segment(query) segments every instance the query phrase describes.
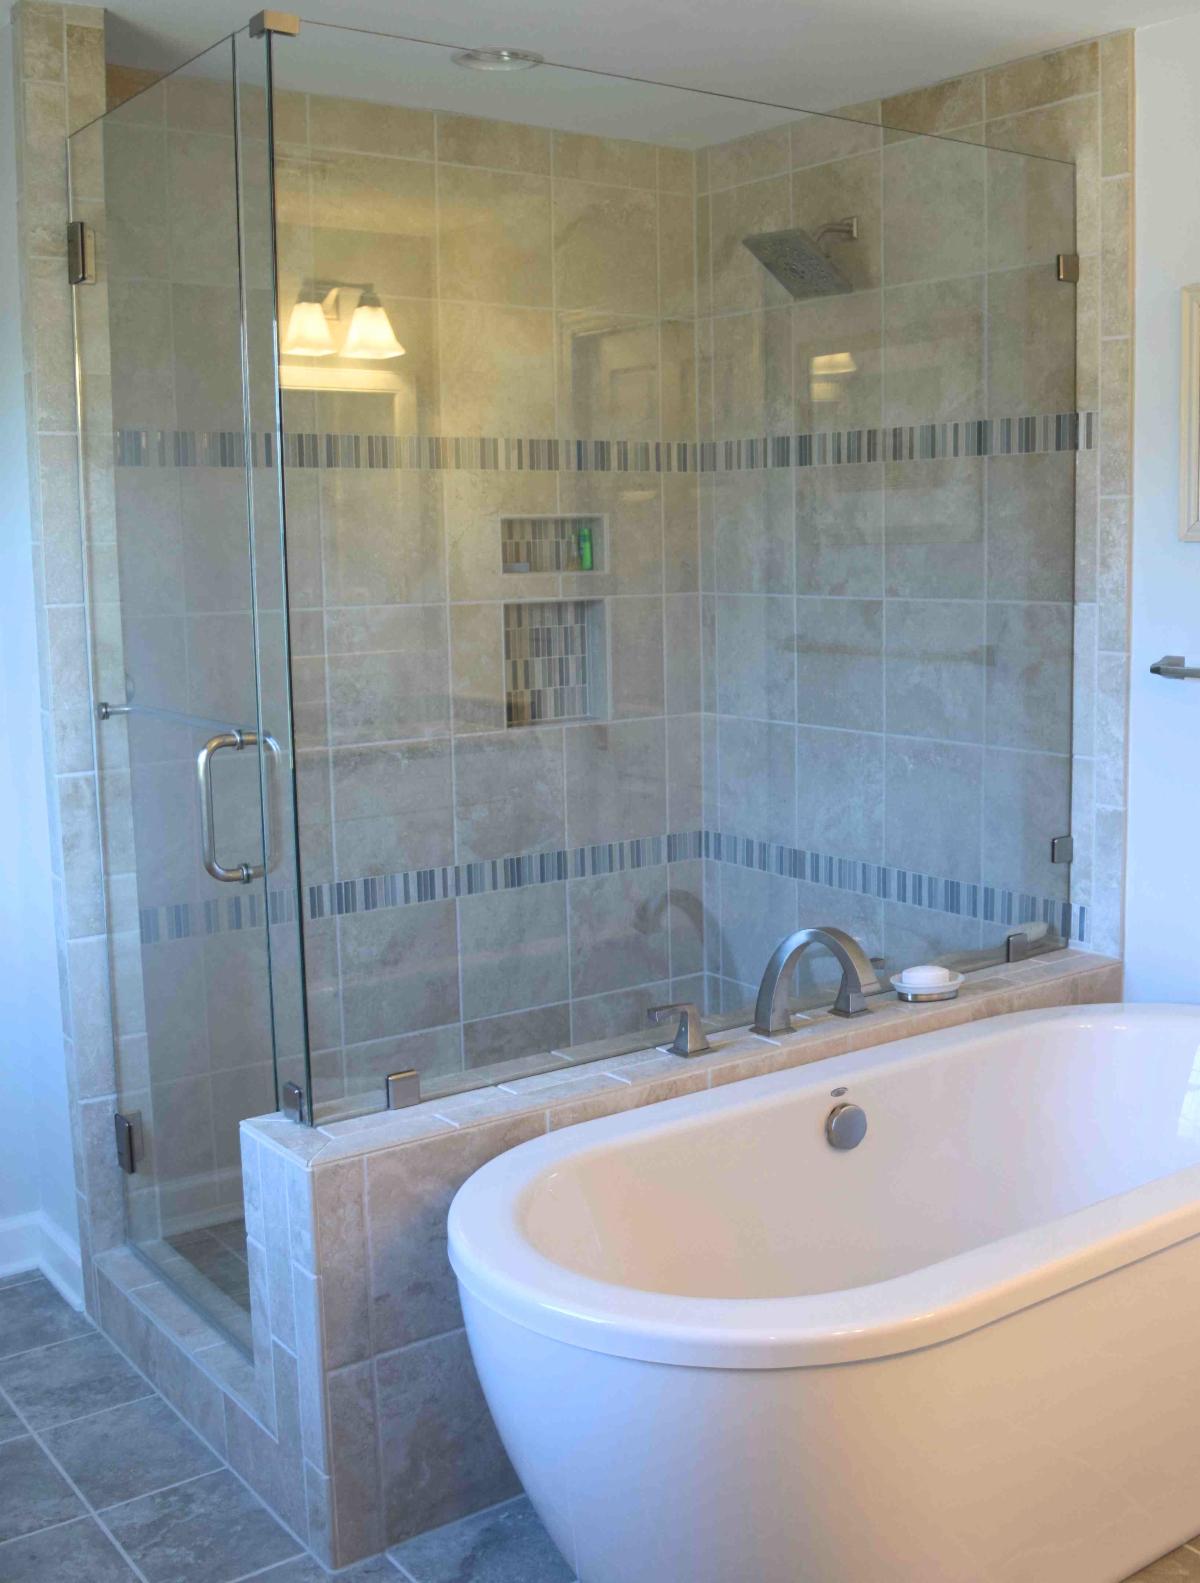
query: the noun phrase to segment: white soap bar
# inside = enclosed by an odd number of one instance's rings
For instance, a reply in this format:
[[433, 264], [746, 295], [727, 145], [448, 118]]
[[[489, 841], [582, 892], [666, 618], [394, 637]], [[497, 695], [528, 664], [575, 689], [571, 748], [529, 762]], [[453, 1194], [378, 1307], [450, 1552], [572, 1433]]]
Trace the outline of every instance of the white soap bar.
[[938, 965], [922, 965], [906, 968], [901, 975], [901, 979], [905, 986], [919, 989], [941, 987], [949, 983], [955, 976], [949, 969]]

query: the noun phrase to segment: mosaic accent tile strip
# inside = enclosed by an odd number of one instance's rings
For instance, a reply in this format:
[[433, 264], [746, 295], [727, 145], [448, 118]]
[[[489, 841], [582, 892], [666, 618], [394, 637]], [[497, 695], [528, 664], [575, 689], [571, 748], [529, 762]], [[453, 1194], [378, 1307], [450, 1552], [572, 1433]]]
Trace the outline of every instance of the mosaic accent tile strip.
[[[1097, 442], [1097, 413], [1084, 412], [950, 420], [914, 425], [790, 435], [765, 435], [699, 442], [500, 437], [395, 436], [383, 434], [287, 433], [282, 440], [285, 466], [299, 469], [698, 474], [845, 465], [867, 462], [937, 460], [1094, 449]], [[245, 467], [245, 440], [240, 431], [211, 432], [121, 428], [113, 436], [117, 467]], [[275, 436], [266, 432], [252, 436], [253, 466], [274, 467]]]
[[[994, 885], [977, 884], [758, 840], [730, 832], [697, 830], [353, 879], [312, 884], [305, 888], [305, 918], [310, 920], [459, 898], [700, 859], [746, 868], [853, 893], [1007, 927], [1034, 922], [1052, 923], [1062, 938], [1084, 944], [1089, 936], [1087, 907]], [[263, 926], [263, 904], [257, 892], [234, 897], [141, 909], [141, 941], [150, 944]], [[297, 913], [292, 893], [273, 890], [268, 894], [272, 922], [293, 921]]]
[[591, 713], [588, 637], [589, 633], [589, 603], [584, 601], [552, 601], [504, 605], [504, 660], [507, 724], [511, 726], [585, 718]]

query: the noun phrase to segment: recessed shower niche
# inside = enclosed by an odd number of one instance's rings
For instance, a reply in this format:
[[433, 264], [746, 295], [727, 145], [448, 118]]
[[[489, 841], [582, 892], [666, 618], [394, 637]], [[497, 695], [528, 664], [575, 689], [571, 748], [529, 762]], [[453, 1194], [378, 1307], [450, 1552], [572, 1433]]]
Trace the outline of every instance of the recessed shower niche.
[[[605, 718], [605, 611], [601, 599], [532, 598], [505, 603], [503, 616], [506, 721], [510, 727], [560, 721]], [[562, 578], [554, 592], [575, 592], [574, 580], [605, 569], [606, 535], [604, 517], [596, 515], [502, 517], [499, 522], [501, 571], [515, 578], [524, 575], [539, 579], [539, 592], [555, 588], [547, 579]]]
[[504, 656], [506, 721], [510, 727], [606, 717], [606, 656], [604, 606], [600, 600], [532, 600], [504, 604]]
[[560, 516], [537, 517], [502, 517], [500, 523], [502, 569], [505, 574], [586, 573], [603, 570], [605, 542], [604, 519], [599, 516]]

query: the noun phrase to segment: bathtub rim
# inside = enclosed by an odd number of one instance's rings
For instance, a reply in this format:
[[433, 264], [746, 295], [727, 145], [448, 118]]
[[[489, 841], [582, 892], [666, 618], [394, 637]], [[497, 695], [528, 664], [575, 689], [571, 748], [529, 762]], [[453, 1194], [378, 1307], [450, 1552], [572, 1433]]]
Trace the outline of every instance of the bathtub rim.
[[529, 1243], [516, 1217], [522, 1195], [538, 1176], [566, 1157], [726, 1110], [768, 1104], [779, 1095], [818, 1091], [885, 1067], [921, 1062], [1012, 1028], [1068, 1022], [1156, 1021], [1168, 1017], [1194, 1023], [1200, 1041], [1200, 1005], [1110, 1003], [1010, 1013], [901, 1040], [584, 1123], [527, 1142], [485, 1164], [455, 1194], [448, 1220], [450, 1261], [460, 1284], [478, 1303], [533, 1332], [585, 1349], [641, 1361], [714, 1368], [785, 1368], [848, 1363], [897, 1355], [954, 1339], [1200, 1234], [1200, 1164], [1191, 1165], [1079, 1209], [888, 1280], [833, 1292], [777, 1298], [683, 1297], [616, 1285], [577, 1273], [543, 1255]]

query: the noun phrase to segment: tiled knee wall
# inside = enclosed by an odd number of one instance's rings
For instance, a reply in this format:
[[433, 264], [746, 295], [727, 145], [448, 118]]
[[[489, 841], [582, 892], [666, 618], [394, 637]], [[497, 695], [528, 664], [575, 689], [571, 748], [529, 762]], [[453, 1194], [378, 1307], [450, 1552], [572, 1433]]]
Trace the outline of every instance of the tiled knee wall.
[[[309, 1131], [270, 1117], [242, 1124], [252, 1267], [256, 1270], [256, 1356], [260, 1380], [273, 1380], [279, 1438], [242, 1424], [229, 1456], [253, 1447], [252, 1473], [266, 1468], [296, 1520], [300, 1488], [309, 1487], [308, 1538], [324, 1559], [340, 1566], [511, 1495], [519, 1486], [492, 1424], [472, 1365], [446, 1246], [446, 1214], [456, 1189], [485, 1162], [545, 1131], [978, 1017], [1051, 1005], [1120, 999], [1121, 965], [1083, 952], [1065, 953], [975, 975], [957, 1003], [906, 1007], [890, 997], [850, 1028], [821, 1014], [785, 1040], [763, 1040], [738, 1031], [718, 1036], [712, 1055], [686, 1060], [652, 1050], [394, 1112], [336, 1122]], [[273, 1496], [246, 1474], [269, 1502]]]

